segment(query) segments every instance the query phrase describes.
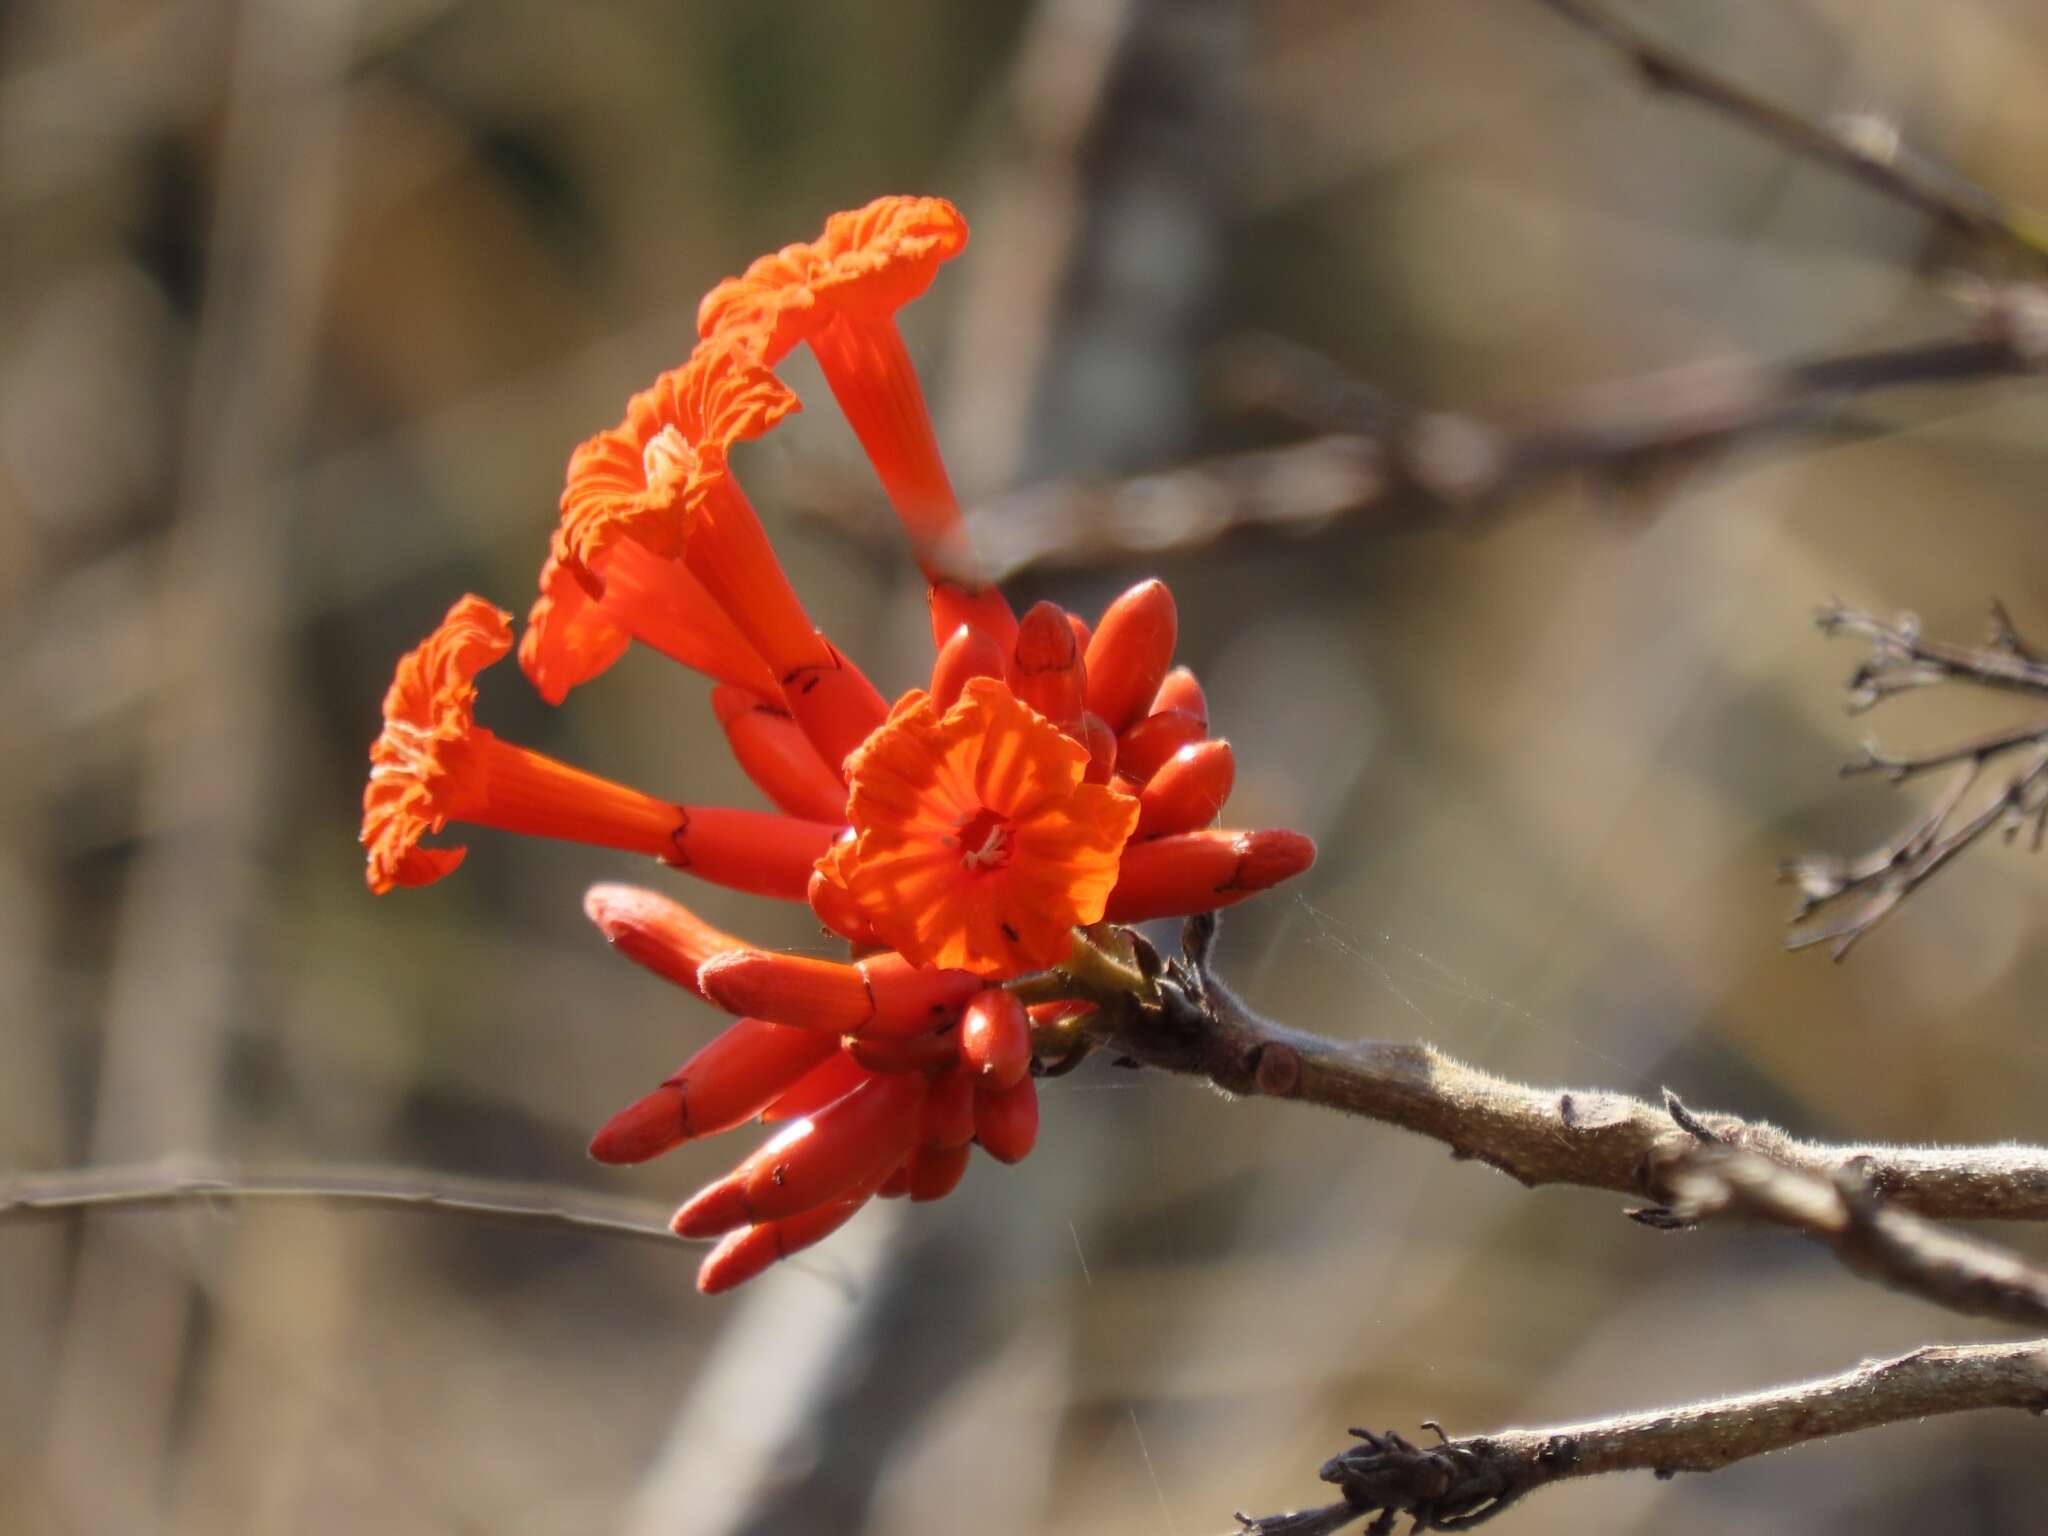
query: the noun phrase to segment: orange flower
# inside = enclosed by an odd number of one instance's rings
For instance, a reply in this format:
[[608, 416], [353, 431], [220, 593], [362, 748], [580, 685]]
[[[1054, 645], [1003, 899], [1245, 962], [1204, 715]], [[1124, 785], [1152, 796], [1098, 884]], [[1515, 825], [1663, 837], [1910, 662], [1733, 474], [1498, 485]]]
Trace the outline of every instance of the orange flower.
[[1083, 784], [1088, 753], [992, 678], [973, 678], [944, 714], [922, 691], [905, 695], [882, 728], [849, 759], [849, 816], [857, 836], [836, 846], [818, 865], [825, 875], [848, 891], [881, 937], [914, 964], [958, 968], [997, 979], [1056, 964], [1068, 954], [1073, 926], [1098, 921], [1117, 878], [1119, 855], [1137, 820], [1136, 800], [1108, 786]]
[[560, 531], [540, 574], [540, 589], [519, 644], [520, 667], [548, 703], [561, 704], [571, 689], [607, 670], [634, 639], [694, 670], [770, 700], [781, 698], [777, 680], [719, 605], [679, 561], [661, 558], [630, 538], [621, 540], [601, 556], [602, 594], [592, 595], [578, 570], [568, 560]]
[[682, 366], [663, 373], [653, 385], [630, 398], [624, 422], [587, 440], [573, 452], [561, 508], [567, 555], [578, 564], [593, 571], [601, 553], [620, 538], [631, 537], [661, 555], [682, 554], [691, 522], [712, 489], [730, 479], [726, 453], [736, 441], [757, 439], [801, 407], [797, 397], [751, 354], [728, 346], [699, 346]]
[[803, 900], [813, 865], [839, 830], [831, 825], [754, 812], [676, 805], [507, 742], [474, 722], [475, 675], [511, 650], [510, 615], [478, 597], [465, 595], [424, 643], [401, 659], [384, 703], [385, 728], [371, 748], [361, 838], [368, 850], [366, 878], [373, 891], [431, 883], [455, 869], [466, 850], [420, 847], [421, 839], [456, 821], [644, 853], [734, 889]]
[[899, 515], [932, 589], [933, 635], [942, 643], [963, 621], [987, 630], [1007, 647], [1014, 633], [1015, 619], [999, 593], [979, 583], [955, 494], [940, 455], [924, 396], [895, 320], [897, 310], [926, 292], [939, 264], [965, 248], [968, 226], [953, 205], [940, 198], [887, 196], [858, 210], [831, 215], [818, 242], [789, 245], [715, 287], [699, 308], [699, 334], [748, 349], [772, 366], [800, 343], [809, 343], [835, 396]]
[[[588, 440], [573, 453], [561, 505], [560, 547], [565, 559], [608, 596], [613, 579], [635, 581], [642, 600], [634, 605], [641, 622], [700, 632], [705, 627], [686, 612], [662, 620], [647, 597], [659, 598], [661, 583], [621, 545], [634, 541], [659, 556], [678, 556], [766, 667], [791, 712], [832, 768], [885, 716], [885, 704], [865, 678], [815, 629], [769, 544], [764, 528], [726, 460], [732, 443], [760, 436], [798, 406], [795, 397], [747, 350], [716, 340], [701, 342], [686, 363], [631, 399], [624, 423]], [[715, 674], [744, 687], [755, 682], [730, 665]]]

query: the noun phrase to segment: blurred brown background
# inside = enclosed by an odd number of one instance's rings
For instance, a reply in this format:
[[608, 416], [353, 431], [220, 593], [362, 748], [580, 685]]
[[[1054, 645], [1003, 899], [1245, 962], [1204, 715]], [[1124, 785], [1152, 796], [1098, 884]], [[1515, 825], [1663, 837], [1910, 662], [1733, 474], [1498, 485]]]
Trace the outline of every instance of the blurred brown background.
[[[584, 1160], [589, 1130], [672, 1068], [717, 1020], [607, 953], [578, 909], [590, 881], [645, 877], [764, 941], [816, 943], [802, 918], [585, 849], [479, 835], [458, 878], [372, 901], [354, 842], [364, 752], [391, 663], [466, 588], [524, 608], [568, 449], [686, 347], [697, 295], [750, 258], [885, 190], [953, 196], [976, 237], [908, 323], [962, 487], [976, 498], [1058, 477], [1134, 474], [1287, 436], [1214, 389], [1216, 346], [1251, 330], [1293, 337], [1412, 402], [1528, 418], [1587, 387], [1698, 361], [1856, 349], [1954, 331], [1957, 248], [1919, 217], [1685, 104], [1658, 99], [1531, 0], [1106, 0], [749, 6], [390, 0], [17, 0], [0, 12], [0, 610], [8, 657], [0, 764], [0, 1174], [185, 1155], [268, 1165], [377, 1164], [537, 1180], [666, 1206], [734, 1160], [741, 1137], [615, 1173]], [[944, 1205], [875, 1208], [807, 1261], [718, 1302], [693, 1293], [694, 1254], [421, 1216], [271, 1207], [0, 1226], [0, 1532], [1198, 1534], [1322, 1495], [1313, 1473], [1351, 1422], [1478, 1432], [1751, 1387], [1974, 1330], [1850, 1279], [1787, 1236], [1642, 1232], [1598, 1194], [1520, 1189], [1398, 1133], [1095, 1064], [1047, 1090], [1041, 1151], [1014, 1171], [981, 1160]], [[1962, 861], [1842, 968], [1780, 953], [1782, 856], [1875, 843], [1922, 792], [1833, 777], [1865, 730], [1839, 712], [1853, 648], [1813, 634], [1810, 605], [1833, 594], [1973, 639], [1990, 595], [2048, 631], [2048, 400], [2009, 383], [1873, 402], [1826, 439], [1714, 453], [1621, 487], [1555, 486], [1478, 525], [1362, 517], [1012, 584], [1091, 612], [1140, 573], [1164, 574], [1242, 776], [1232, 819], [1311, 830], [1322, 864], [1226, 925], [1227, 972], [1267, 1011], [1333, 1033], [1420, 1036], [1496, 1070], [1772, 1115], [1815, 1135], [1976, 1140], [2043, 1135], [2046, 862], [1993, 845]], [[2019, 200], [2048, 205], [2048, 13], [2034, 0], [1665, 0], [1632, 8], [1671, 40], [1808, 113], [1881, 110], [1923, 150]], [[2042, 1428], [1982, 1418], [1899, 1428], [1693, 1480], [1618, 1479], [1545, 1492], [1500, 1528], [1521, 1532], [2021, 1532], [2042, 1528]], [[928, 666], [919, 591], [830, 398], [793, 372], [813, 406], [745, 468], [813, 612], [890, 692]], [[485, 679], [484, 716], [505, 734], [678, 797], [751, 804], [692, 677], [641, 654], [552, 712], [506, 666]], [[1872, 723], [1900, 747], [1930, 743], [1964, 717], [1939, 698], [1894, 704]]]

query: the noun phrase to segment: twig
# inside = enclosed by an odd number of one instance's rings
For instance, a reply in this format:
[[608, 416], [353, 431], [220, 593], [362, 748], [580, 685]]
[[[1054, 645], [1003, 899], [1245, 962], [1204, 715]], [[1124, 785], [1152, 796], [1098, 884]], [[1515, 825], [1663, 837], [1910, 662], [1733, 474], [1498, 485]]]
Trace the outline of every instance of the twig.
[[[2033, 847], [2038, 851], [2048, 834], [2048, 716], [1985, 733], [1921, 755], [1899, 757], [1870, 748], [1842, 768], [1844, 776], [1878, 772], [1896, 783], [1943, 767], [1956, 769], [1930, 808], [1890, 841], [1857, 858], [1807, 854], [1784, 865], [1780, 877], [1800, 887], [1801, 899], [1786, 946], [1796, 949], [1827, 943], [1839, 961], [1923, 883], [1998, 826], [2011, 841], [2029, 818], [2034, 819]], [[1900, 692], [1950, 683], [2048, 699], [2048, 660], [2020, 637], [2003, 605], [1994, 602], [1987, 642], [1975, 647], [1925, 639], [1911, 614], [1889, 624], [1866, 612], [1831, 603], [1817, 614], [1824, 634], [1852, 633], [1870, 639], [1873, 653], [1848, 679], [1849, 712], [1860, 713]], [[1991, 763], [2010, 756], [2016, 765], [1995, 797], [1972, 814], [1958, 817], [1961, 808]]]
[[2012, 1143], [1972, 1147], [1831, 1145], [1800, 1140], [1769, 1124], [1660, 1106], [1603, 1090], [1541, 1088], [1498, 1077], [1454, 1060], [1428, 1044], [1335, 1040], [1280, 1024], [1251, 1011], [1216, 978], [1205, 958], [1216, 927], [1213, 916], [1190, 920], [1182, 940], [1190, 955], [1156, 984], [1156, 1005], [1105, 993], [1082, 1025], [1101, 1044], [1143, 1065], [1201, 1077], [1232, 1093], [1293, 1099], [1380, 1121], [1440, 1141], [1457, 1157], [1479, 1160], [1529, 1185], [1566, 1184], [1667, 1201], [1666, 1174], [1705, 1131], [1726, 1145], [1757, 1151], [1791, 1168], [1824, 1177], [1854, 1166], [1877, 1195], [1905, 1210], [1936, 1219], [2048, 1220], [2048, 1147]]
[[1704, 67], [1662, 43], [1636, 25], [1587, 0], [1539, 0], [1552, 11], [1624, 55], [1649, 87], [1690, 98], [1799, 155], [1836, 169], [1928, 215], [1964, 237], [2048, 267], [2048, 218], [2012, 203], [1902, 145], [1896, 132], [1866, 116], [1847, 117], [1828, 124], [1816, 123]]
[[2019, 376], [2048, 368], [2048, 330], [2033, 313], [2048, 300], [2036, 289], [2012, 287], [1985, 304], [1975, 332], [1900, 347], [1779, 363], [1725, 363], [1658, 374], [1602, 389], [1549, 421], [1519, 427], [1457, 412], [1423, 412], [1382, 396], [1308, 349], [1274, 337], [1241, 337], [1218, 355], [1218, 386], [1240, 407], [1273, 410], [1322, 435], [1286, 447], [1223, 455], [1119, 482], [1051, 482], [1010, 493], [969, 511], [970, 542], [999, 576], [1039, 564], [1088, 564], [1196, 548], [1248, 526], [1312, 529], [1346, 513], [1483, 508], [1558, 475], [1587, 471], [1621, 475], [1673, 454], [1821, 423], [1850, 400], [1883, 391]]
[[1796, 1230], [1828, 1246], [1851, 1270], [1965, 1315], [1991, 1317], [2035, 1327], [2048, 1326], [2048, 1275], [2006, 1249], [1952, 1232], [1879, 1202], [1853, 1164], [1825, 1177], [1790, 1169], [1756, 1153], [1721, 1145], [1696, 1146], [1665, 1171], [1664, 1184], [1671, 1193], [1670, 1205], [1632, 1214], [1657, 1228], [1722, 1216], [1768, 1222]]
[[146, 1164], [40, 1173], [0, 1182], [0, 1225], [84, 1214], [283, 1200], [363, 1208], [398, 1209], [679, 1246], [661, 1213], [626, 1203], [609, 1204], [545, 1187], [485, 1179], [431, 1175], [404, 1170], [324, 1168], [294, 1171], [248, 1172], [229, 1166]]
[[1554, 1428], [1510, 1430], [1419, 1448], [1398, 1435], [1353, 1430], [1362, 1443], [1326, 1461], [1319, 1475], [1342, 1489], [1343, 1500], [1320, 1509], [1263, 1518], [1239, 1517], [1241, 1530], [1259, 1536], [1325, 1536], [1370, 1515], [1372, 1533], [1391, 1532], [1396, 1514], [1412, 1514], [1418, 1530], [1467, 1530], [1489, 1520], [1537, 1488], [1570, 1479], [1647, 1469], [1662, 1477], [1720, 1469], [1759, 1455], [1826, 1438], [1941, 1414], [1995, 1407], [2048, 1414], [2048, 1340], [2014, 1344], [1931, 1347], [1819, 1380], [1680, 1407]]

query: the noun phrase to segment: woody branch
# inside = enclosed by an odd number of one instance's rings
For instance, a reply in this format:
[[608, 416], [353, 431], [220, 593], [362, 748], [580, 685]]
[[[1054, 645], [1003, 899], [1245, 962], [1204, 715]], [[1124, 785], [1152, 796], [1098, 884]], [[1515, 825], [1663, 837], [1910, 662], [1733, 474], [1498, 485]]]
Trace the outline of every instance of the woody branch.
[[1426, 1043], [1332, 1039], [1267, 1019], [1244, 1005], [1215, 975], [1209, 963], [1217, 928], [1214, 914], [1189, 920], [1182, 939], [1187, 956], [1149, 988], [1156, 1001], [1144, 1002], [1106, 986], [1096, 988], [1104, 1004], [1083, 1021], [1097, 1043], [1138, 1064], [1202, 1078], [1229, 1093], [1296, 1100], [1382, 1122], [1442, 1142], [1458, 1157], [1484, 1162], [1528, 1185], [1567, 1184], [1669, 1203], [1668, 1172], [1701, 1141], [1757, 1152], [1792, 1170], [1825, 1177], [1854, 1170], [1875, 1194], [1900, 1209], [1933, 1219], [2048, 1220], [2048, 1147], [2020, 1144], [1938, 1147], [1830, 1144], [1803, 1140], [1769, 1124], [1726, 1114], [1691, 1112], [1673, 1098], [1662, 1106], [1606, 1090], [1540, 1087], [1509, 1080], [1457, 1061]]
[[1319, 1476], [1340, 1488], [1342, 1499], [1320, 1508], [1266, 1517], [1239, 1516], [1241, 1530], [1259, 1536], [1327, 1536], [1370, 1516], [1372, 1533], [1392, 1532], [1395, 1515], [1412, 1515], [1418, 1529], [1463, 1530], [1482, 1524], [1537, 1489], [1564, 1480], [1643, 1470], [1665, 1478], [1681, 1472], [1710, 1472], [1776, 1450], [1891, 1424], [1992, 1407], [2048, 1414], [2048, 1339], [2033, 1342], [1925, 1348], [1823, 1379], [1689, 1405], [1551, 1428], [1513, 1429], [1419, 1447], [1398, 1434], [1353, 1430], [1361, 1443], [1325, 1461]]

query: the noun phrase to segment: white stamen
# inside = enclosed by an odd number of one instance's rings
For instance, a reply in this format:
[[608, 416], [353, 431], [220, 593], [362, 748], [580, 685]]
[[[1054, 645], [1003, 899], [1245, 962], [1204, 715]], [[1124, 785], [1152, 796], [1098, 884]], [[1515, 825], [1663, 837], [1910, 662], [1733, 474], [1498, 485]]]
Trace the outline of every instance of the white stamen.
[[648, 486], [653, 487], [684, 477], [694, 458], [692, 449], [677, 427], [672, 424], [664, 427], [661, 432], [648, 441], [643, 450], [643, 471]]
[[962, 857], [963, 868], [973, 870], [997, 862], [1004, 853], [1004, 827], [1000, 822], [991, 826], [987, 837], [980, 848], [965, 852]]

